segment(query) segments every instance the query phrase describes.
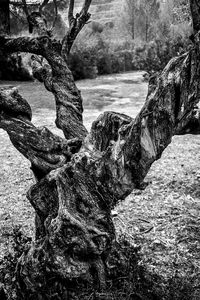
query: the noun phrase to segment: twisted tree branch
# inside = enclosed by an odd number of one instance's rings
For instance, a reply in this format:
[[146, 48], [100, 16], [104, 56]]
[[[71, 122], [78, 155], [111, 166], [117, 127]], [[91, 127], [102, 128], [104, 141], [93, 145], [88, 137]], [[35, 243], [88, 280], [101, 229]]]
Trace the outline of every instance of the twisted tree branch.
[[31, 109], [28, 103], [19, 94], [16, 88], [9, 89], [5, 88], [0, 88], [0, 128], [6, 130], [13, 144], [31, 163], [36, 176], [39, 180], [52, 170], [64, 165], [71, 158], [72, 154], [79, 150], [82, 141], [74, 140], [67, 141], [53, 134], [46, 128], [36, 128], [31, 122]]
[[171, 141], [173, 135], [187, 132], [186, 128], [187, 124], [193, 120], [193, 113], [200, 97], [199, 78], [200, 72], [199, 51], [198, 46], [189, 52], [181, 56], [171, 60], [161, 74], [157, 82], [157, 86], [149, 93], [145, 103], [141, 111], [135, 120], [112, 113], [105, 113], [93, 124], [91, 134], [91, 143], [100, 151], [104, 153], [102, 159], [105, 162], [98, 169], [98, 179], [105, 187], [105, 173], [109, 173], [110, 182], [107, 180], [109, 192], [113, 194], [114, 204], [117, 199], [122, 199], [128, 195], [134, 187], [140, 186], [151, 165], [155, 160], [159, 159], [163, 151]]
[[84, 0], [84, 3], [81, 11], [80, 14], [81, 15], [85, 14], [86, 15], [87, 14], [89, 9], [92, 2], [92, 0]]
[[48, 36], [43, 36], [35, 38], [23, 37], [12, 39], [1, 37], [0, 40], [0, 46], [4, 51], [12, 53], [18, 51], [32, 53], [38, 55], [42, 55], [48, 62], [51, 67], [51, 71], [47, 68], [41, 67], [39, 72], [43, 79], [46, 87], [54, 94], [55, 98], [57, 115], [56, 124], [58, 128], [62, 129], [67, 139], [75, 138], [77, 137], [82, 139], [86, 136], [87, 132], [83, 124], [82, 117], [83, 108], [81, 95], [75, 84], [72, 74], [65, 61], [60, 55], [59, 43], [52, 41]]

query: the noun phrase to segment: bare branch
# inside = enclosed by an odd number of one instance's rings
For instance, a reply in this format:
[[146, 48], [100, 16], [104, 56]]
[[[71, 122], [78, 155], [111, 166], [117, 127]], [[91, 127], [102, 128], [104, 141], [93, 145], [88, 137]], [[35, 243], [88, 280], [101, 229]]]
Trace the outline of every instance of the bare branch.
[[31, 122], [31, 109], [28, 103], [18, 93], [17, 89], [13, 88], [8, 89], [6, 88], [0, 88], [0, 128], [6, 130], [14, 146], [31, 162], [36, 175], [40, 179], [52, 170], [64, 165], [71, 158], [72, 154], [79, 150], [81, 143], [80, 141], [76, 140], [67, 141], [53, 134], [46, 128], [36, 128]]
[[22, 52], [27, 52], [42, 56], [46, 58], [51, 67], [52, 73], [48, 68], [37, 65], [35, 70], [39, 73], [47, 88], [49, 90], [54, 94], [56, 102], [57, 117], [56, 122], [57, 127], [61, 129], [67, 139], [76, 138], [82, 139], [87, 135], [87, 131], [83, 124], [82, 115], [83, 110], [82, 103], [82, 98], [80, 93], [75, 84], [72, 74], [63, 58], [60, 55], [59, 50], [55, 49], [60, 47], [58, 43], [54, 44], [48, 36], [35, 38], [23, 37], [12, 39], [0, 37], [0, 49], [10, 53], [21, 51]]
[[72, 22], [74, 19], [74, 14], [73, 16], [74, 8], [74, 0], [70, 0], [68, 14], [68, 18], [69, 26], [71, 26]]
[[[160, 158], [162, 153], [171, 141], [173, 135], [194, 132], [194, 129], [199, 132], [199, 117], [195, 122], [194, 117], [195, 108], [200, 98], [199, 82], [197, 79], [200, 71], [199, 58], [199, 48], [198, 44], [195, 48], [181, 56], [171, 60], [158, 78], [156, 86], [149, 93], [145, 103], [141, 111], [134, 120], [129, 119], [126, 117], [117, 115], [113, 113], [105, 113], [93, 124], [91, 134], [91, 143], [99, 150], [103, 152], [107, 152], [107, 163], [104, 156], [104, 166], [102, 163], [102, 171], [98, 170], [99, 174], [102, 174], [102, 178], [97, 178], [105, 185], [104, 174], [112, 174], [108, 188], [116, 200], [122, 199], [128, 195], [134, 187], [138, 188], [143, 181], [150, 167], [154, 161]], [[118, 126], [114, 126], [117, 121]], [[189, 132], [187, 130], [190, 125]]]
[[80, 15], [84, 15], [87, 14], [91, 4], [92, 0], [84, 0], [84, 3], [82, 9], [80, 13]]
[[2, 36], [0, 36], [0, 49], [5, 52], [9, 53], [20, 52], [25, 52], [32, 53], [37, 55], [41, 55], [46, 58], [46, 51], [47, 49], [51, 49], [53, 48], [51, 40], [46, 36], [44, 37], [40, 37], [34, 38], [26, 37], [10, 38], [6, 38]]
[[74, 2], [74, 0], [71, 0], [70, 3], [68, 15], [69, 26], [70, 26], [69, 30], [67, 34], [63, 39], [62, 44], [62, 55], [66, 61], [67, 61], [71, 48], [77, 36], [82, 29], [88, 21], [89, 20], [91, 15], [88, 13], [92, 0], [84, 0], [84, 3], [80, 13], [76, 15], [76, 17], [73, 16]]

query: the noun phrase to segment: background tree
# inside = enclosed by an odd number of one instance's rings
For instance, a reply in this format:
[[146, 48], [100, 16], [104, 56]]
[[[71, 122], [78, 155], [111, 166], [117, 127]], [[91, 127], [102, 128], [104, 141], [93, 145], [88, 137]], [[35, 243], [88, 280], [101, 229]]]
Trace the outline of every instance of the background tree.
[[125, 17], [124, 19], [126, 27], [132, 38], [133, 40], [134, 38], [135, 40], [136, 20], [138, 13], [138, 1], [125, 0], [125, 7], [124, 5], [125, 13]]
[[[82, 119], [83, 108], [81, 95], [74, 82], [73, 76], [67, 65], [70, 51], [75, 39], [90, 17], [89, 8], [92, 0], [85, 0], [79, 14], [74, 15], [74, 0], [70, 0], [68, 9], [69, 29], [61, 42], [52, 38], [43, 13], [43, 3], [37, 11], [29, 12], [25, 0], [23, 3], [30, 29], [34, 32], [34, 37], [22, 37], [14, 38], [0, 35], [0, 47], [2, 51], [12, 53], [18, 51], [33, 53], [32, 64], [35, 73], [54, 96], [56, 104], [56, 126], [63, 131], [65, 139], [55, 135], [46, 128], [36, 128], [31, 121], [32, 115], [30, 106], [19, 94], [16, 89], [0, 88], [0, 127], [6, 130], [13, 144], [31, 163], [31, 168], [37, 180], [26, 195], [36, 212], [36, 237], [30, 248], [26, 250], [20, 258], [16, 270], [16, 277], [18, 285], [18, 299], [83, 299], [83, 291], [107, 291], [107, 280], [117, 275], [127, 271], [127, 258], [122, 246], [116, 242], [114, 227], [111, 216], [111, 210], [117, 203], [131, 193], [134, 188], [140, 188], [150, 167], [155, 160], [159, 159], [163, 151], [170, 143], [173, 135], [199, 131], [199, 122], [196, 116], [196, 105], [199, 101], [200, 91], [199, 32], [200, 28], [198, 4], [196, 0], [190, 0], [194, 30], [194, 44], [190, 51], [171, 60], [158, 78], [151, 78], [146, 102], [135, 120], [128, 116], [112, 112], [104, 112], [93, 124], [89, 134], [85, 128]], [[39, 56], [45, 58], [47, 62], [43, 65]], [[125, 246], [130, 249], [130, 244]]]
[[159, 13], [160, 5], [159, 1], [155, 0], [151, 1], [141, 0], [133, 1], [129, 0], [125, 0], [124, 9], [124, 21], [127, 32], [128, 32], [132, 39], [135, 39], [135, 37], [141, 38], [147, 42], [154, 37], [155, 27], [159, 18]]
[[157, 20], [159, 16], [159, 11], [160, 5], [158, 1], [156, 0], [146, 1], [148, 0], [140, 0], [140, 9], [141, 13], [144, 17], [144, 25], [143, 25], [145, 37], [145, 41], [148, 42], [149, 38], [149, 36], [152, 26], [155, 26], [155, 20]]

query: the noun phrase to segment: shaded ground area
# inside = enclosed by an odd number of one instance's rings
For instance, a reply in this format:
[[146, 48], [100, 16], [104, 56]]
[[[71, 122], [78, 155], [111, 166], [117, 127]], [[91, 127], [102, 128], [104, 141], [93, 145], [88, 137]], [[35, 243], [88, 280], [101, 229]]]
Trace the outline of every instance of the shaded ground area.
[[[200, 300], [200, 172], [199, 168], [200, 154], [200, 136], [187, 135], [173, 138], [171, 145], [166, 149], [161, 159], [154, 163], [146, 179], [149, 184], [144, 191], [135, 190], [125, 201], [119, 204], [113, 217], [115, 222], [118, 234], [122, 234], [136, 246], [140, 248], [141, 259], [140, 264], [146, 268], [149, 276], [156, 274], [162, 278], [162, 287], [165, 292], [161, 299], [190, 299]], [[25, 196], [27, 190], [34, 180], [29, 168], [29, 162], [22, 157], [11, 145], [8, 136], [0, 130], [0, 158], [1, 162], [0, 177], [0, 259], [11, 246], [12, 238], [12, 229], [17, 225], [22, 225], [26, 234], [31, 235], [34, 229], [33, 218], [33, 211]], [[144, 102], [147, 86], [143, 81], [140, 72], [113, 76], [105, 76], [97, 79], [78, 82], [78, 86], [83, 92], [85, 110], [84, 119], [88, 128], [93, 120], [104, 110], [113, 110], [135, 116]], [[20, 89], [26, 98], [29, 99], [35, 113], [33, 122], [38, 125], [45, 125], [55, 132], [59, 133], [54, 124], [55, 114], [52, 96], [48, 93], [37, 82], [30, 85], [22, 84]]]

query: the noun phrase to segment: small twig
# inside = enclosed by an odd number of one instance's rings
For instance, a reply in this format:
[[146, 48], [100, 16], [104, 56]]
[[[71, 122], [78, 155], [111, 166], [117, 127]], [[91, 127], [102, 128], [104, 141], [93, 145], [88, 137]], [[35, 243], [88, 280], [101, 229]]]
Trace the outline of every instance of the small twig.
[[149, 221], [141, 218], [138, 218], [138, 220], [148, 223], [151, 223]]
[[153, 228], [154, 230], [154, 226], [153, 226], [148, 229], [142, 232], [139, 233], [144, 234], [149, 233]]

